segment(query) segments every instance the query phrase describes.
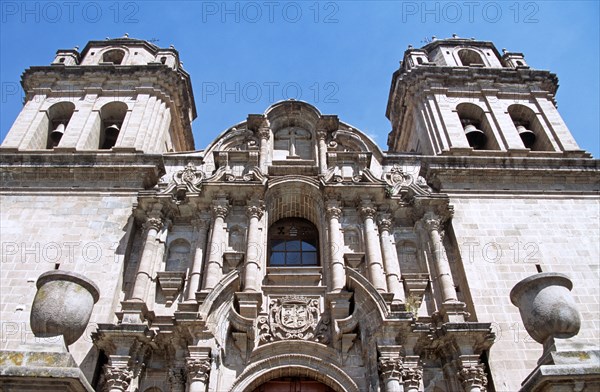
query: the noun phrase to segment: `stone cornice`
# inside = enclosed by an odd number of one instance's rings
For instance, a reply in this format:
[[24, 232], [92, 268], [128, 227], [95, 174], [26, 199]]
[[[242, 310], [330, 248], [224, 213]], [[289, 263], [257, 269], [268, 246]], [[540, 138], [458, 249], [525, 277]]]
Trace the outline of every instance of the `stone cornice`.
[[47, 189], [108, 190], [112, 189], [125, 190], [141, 190], [153, 187], [165, 172], [164, 164], [161, 155], [153, 154], [102, 152], [93, 151], [72, 153], [53, 151], [20, 152], [8, 152], [0, 151], [0, 187], [6, 190], [31, 189]]
[[443, 192], [448, 192], [452, 189], [489, 190], [507, 190], [530, 191], [542, 190], [564, 192], [598, 192], [600, 188], [600, 160], [585, 158], [552, 158], [508, 157], [424, 156], [421, 161], [422, 165], [422, 174], [432, 186]]

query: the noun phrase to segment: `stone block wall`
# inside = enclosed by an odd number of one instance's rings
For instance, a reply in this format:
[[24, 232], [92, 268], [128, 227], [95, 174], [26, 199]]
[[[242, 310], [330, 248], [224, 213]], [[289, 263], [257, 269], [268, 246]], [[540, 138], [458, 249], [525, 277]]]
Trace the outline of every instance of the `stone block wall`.
[[20, 193], [0, 196], [2, 258], [0, 272], [0, 317], [2, 324], [0, 335], [0, 350], [19, 349], [22, 345], [36, 343], [29, 324], [31, 305], [36, 292], [36, 280], [42, 273], [57, 268], [82, 274], [94, 281], [100, 287], [100, 298], [93, 311], [88, 329], [80, 339], [68, 349], [84, 371], [92, 371], [95, 362], [91, 339], [91, 334], [99, 323], [114, 322], [114, 310], [120, 299], [123, 263], [127, 241], [131, 210], [136, 195], [124, 193], [85, 193], [66, 192], [62, 193]]
[[460, 248], [465, 274], [472, 298], [477, 319], [482, 322], [492, 322], [497, 338], [489, 353], [490, 367], [497, 391], [515, 391], [520, 388], [520, 384], [533, 369], [542, 353], [542, 346], [529, 337], [523, 325], [518, 309], [510, 302], [509, 293], [516, 283], [539, 271], [564, 273], [572, 279], [574, 286], [572, 292], [582, 317], [581, 332], [572, 340], [597, 346], [600, 337], [599, 274], [600, 202], [597, 197], [553, 196], [496, 196], [490, 195], [480, 196], [453, 195], [450, 202], [456, 207], [452, 225]]

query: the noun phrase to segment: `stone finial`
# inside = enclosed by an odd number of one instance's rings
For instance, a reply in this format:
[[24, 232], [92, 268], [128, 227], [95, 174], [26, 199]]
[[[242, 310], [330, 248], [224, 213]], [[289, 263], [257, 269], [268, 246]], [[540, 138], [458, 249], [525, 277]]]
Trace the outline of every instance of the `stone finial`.
[[84, 333], [90, 319], [94, 304], [98, 301], [100, 292], [98, 287], [93, 281], [82, 275], [66, 271], [53, 270], [43, 273], [38, 279], [36, 285], [38, 289], [31, 308], [30, 320], [31, 328], [36, 337], [46, 337], [63, 336], [66, 346], [76, 342]]
[[123, 38], [129, 38], [129, 34], [127, 33], [126, 32], [123, 36]]
[[459, 38], [457, 34], [455, 33], [453, 33], [452, 36], [452, 38], [456, 38], [454, 39]]
[[530, 336], [539, 343], [544, 344], [546, 350], [553, 338], [567, 339], [575, 336], [579, 331], [581, 323], [581, 317], [576, 307], [571, 291], [573, 285], [571, 280], [565, 275], [558, 273], [547, 272], [549, 273], [539, 273], [522, 280], [514, 286], [510, 293], [511, 302], [518, 307], [525, 327]]

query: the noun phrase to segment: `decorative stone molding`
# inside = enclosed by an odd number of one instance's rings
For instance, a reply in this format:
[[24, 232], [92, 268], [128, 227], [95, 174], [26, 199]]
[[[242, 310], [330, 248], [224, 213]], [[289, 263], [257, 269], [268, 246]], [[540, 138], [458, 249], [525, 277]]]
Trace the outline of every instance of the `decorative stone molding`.
[[261, 343], [266, 343], [271, 341], [296, 339], [305, 340], [317, 340], [325, 343], [329, 340], [327, 336], [329, 320], [325, 317], [321, 318], [319, 310], [319, 300], [301, 296], [287, 296], [280, 298], [271, 300], [269, 306], [269, 314], [259, 316], [257, 320], [257, 327], [258, 333]]
[[415, 176], [409, 173], [405, 172], [399, 164], [394, 164], [390, 170], [383, 175], [383, 179], [387, 184], [388, 186], [386, 190], [388, 197], [392, 197], [400, 194], [404, 195], [405, 194], [427, 195], [432, 193], [432, 189], [427, 184], [426, 180], [420, 176]]
[[133, 371], [127, 368], [109, 365], [108, 364], [104, 366], [105, 387], [105, 391], [112, 391], [116, 390], [127, 391], [128, 388], [133, 377]]
[[478, 389], [479, 392], [486, 392], [487, 378], [486, 374], [484, 370], [484, 365], [480, 364], [478, 365], [471, 365], [471, 366], [462, 368], [458, 373], [458, 377], [462, 384], [465, 390], [470, 392]]
[[183, 288], [186, 273], [182, 271], [158, 271], [157, 274], [157, 279], [159, 282], [162, 291], [166, 298], [168, 305], [172, 303]]
[[186, 195], [188, 192], [193, 193], [200, 193], [205, 175], [203, 171], [197, 169], [193, 163], [189, 162], [183, 169], [174, 173], [170, 182], [166, 189], [159, 193], [164, 194], [173, 194], [173, 198], [176, 204], [180, 204], [186, 199]]
[[339, 366], [335, 361], [323, 361], [323, 359], [317, 356], [302, 354], [286, 354], [282, 355], [277, 355], [258, 361], [246, 367], [229, 389], [230, 392], [239, 391], [251, 391], [258, 387], [267, 380], [279, 377], [288, 377], [309, 376], [315, 380], [329, 385], [337, 392], [360, 392], [359, 388], [349, 375], [343, 370]]

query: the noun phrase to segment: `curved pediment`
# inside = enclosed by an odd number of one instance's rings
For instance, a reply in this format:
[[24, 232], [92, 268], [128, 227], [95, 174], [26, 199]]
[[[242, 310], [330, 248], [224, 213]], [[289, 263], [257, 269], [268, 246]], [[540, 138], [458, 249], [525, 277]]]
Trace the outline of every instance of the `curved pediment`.
[[341, 170], [346, 172], [337, 177], [361, 178], [365, 168], [372, 170], [380, 167], [383, 154], [377, 145], [361, 131], [341, 121], [334, 115], [324, 115], [315, 107], [305, 102], [293, 100], [288, 100], [275, 103], [262, 114], [251, 114], [246, 119], [223, 132], [208, 147], [204, 153], [205, 168], [208, 177], [219, 170], [241, 171], [242, 162], [251, 162], [265, 175], [274, 176], [294, 174], [310, 176], [330, 176], [332, 170], [338, 172], [340, 163], [353, 168]]

